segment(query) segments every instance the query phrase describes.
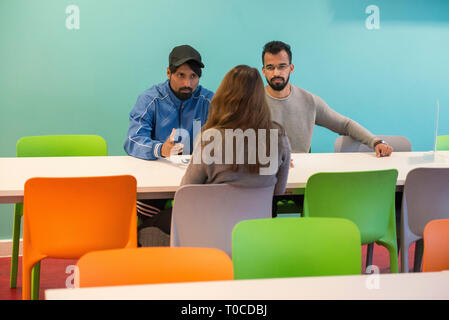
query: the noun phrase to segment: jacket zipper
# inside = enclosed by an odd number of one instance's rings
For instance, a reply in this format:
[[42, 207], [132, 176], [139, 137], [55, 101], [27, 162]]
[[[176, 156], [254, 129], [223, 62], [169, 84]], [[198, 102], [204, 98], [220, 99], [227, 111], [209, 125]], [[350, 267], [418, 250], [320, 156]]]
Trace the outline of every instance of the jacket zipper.
[[184, 103], [183, 102], [179, 109], [179, 112], [178, 125], [179, 123], [178, 128], [180, 129], [182, 128], [182, 124], [181, 119], [182, 115], [182, 111], [184, 107]]

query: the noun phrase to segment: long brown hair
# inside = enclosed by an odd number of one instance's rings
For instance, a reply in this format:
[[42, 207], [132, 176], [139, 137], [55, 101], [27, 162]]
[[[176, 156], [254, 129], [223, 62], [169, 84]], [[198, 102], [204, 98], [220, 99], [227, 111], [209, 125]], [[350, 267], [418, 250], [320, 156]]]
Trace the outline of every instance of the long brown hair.
[[[266, 149], [269, 154], [270, 138], [270, 129], [280, 129], [280, 134], [285, 134], [281, 126], [272, 122], [270, 109], [266, 101], [264, 85], [261, 76], [257, 69], [244, 65], [238, 65], [230, 70], [223, 79], [210, 104], [208, 119], [203, 127], [203, 131], [210, 129], [216, 129], [220, 130], [231, 129], [235, 130], [240, 129], [244, 131], [248, 129], [254, 129], [258, 140], [258, 129], [266, 129]], [[252, 173], [258, 172], [259, 168], [266, 166], [260, 164], [257, 151], [256, 164], [248, 164], [246, 159], [244, 165], [237, 165], [235, 159], [236, 155], [234, 142], [234, 161], [232, 167], [232, 171], [237, 171], [239, 166], [243, 166], [247, 170]]]

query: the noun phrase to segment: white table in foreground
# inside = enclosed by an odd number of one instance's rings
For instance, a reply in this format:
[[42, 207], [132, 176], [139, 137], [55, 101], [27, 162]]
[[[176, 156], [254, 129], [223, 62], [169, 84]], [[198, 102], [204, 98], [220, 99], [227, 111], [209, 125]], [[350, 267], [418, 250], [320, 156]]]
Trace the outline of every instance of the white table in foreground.
[[[171, 198], [179, 187], [186, 168], [185, 164], [179, 164], [163, 159], [155, 161], [148, 161], [126, 156], [109, 156], [107, 157], [61, 157], [39, 158], [0, 158], [0, 203], [15, 203], [23, 201], [23, 190], [25, 181], [32, 177], [62, 177], [95, 176], [130, 174], [136, 177], [138, 185], [138, 199]], [[313, 174], [319, 172], [377, 170], [395, 168], [399, 171], [397, 185], [402, 186], [409, 171], [417, 167], [449, 167], [449, 151], [438, 151], [436, 157], [432, 158], [433, 153], [425, 152], [395, 152], [390, 157], [376, 158], [374, 153], [340, 153], [292, 154], [295, 168], [290, 169], [287, 186], [287, 194], [294, 189], [303, 189], [309, 177]]]
[[385, 299], [389, 300], [428, 299], [449, 299], [449, 271], [429, 273], [381, 274], [346, 276], [318, 277], [223, 281], [187, 283], [162, 284], [69, 289], [50, 289], [45, 291], [46, 300], [88, 300], [92, 299], [101, 300], [206, 300], [331, 300], [374, 300]]

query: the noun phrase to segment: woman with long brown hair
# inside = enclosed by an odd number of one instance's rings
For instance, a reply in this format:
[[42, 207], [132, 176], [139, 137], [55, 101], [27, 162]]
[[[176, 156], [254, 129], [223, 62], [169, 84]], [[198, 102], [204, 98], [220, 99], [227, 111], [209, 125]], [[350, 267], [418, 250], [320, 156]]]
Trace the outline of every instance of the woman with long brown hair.
[[257, 69], [244, 65], [240, 65], [233, 68], [227, 73], [210, 103], [209, 115], [201, 134], [196, 140], [191, 161], [182, 180], [181, 185], [190, 184], [211, 184], [224, 183], [250, 187], [264, 187], [275, 185], [275, 194], [284, 194], [288, 175], [290, 159], [290, 145], [284, 130], [280, 125], [272, 121], [269, 107], [266, 102], [263, 81]]
[[[180, 185], [191, 184], [218, 184], [223, 183], [236, 185], [244, 187], [262, 187], [275, 186], [274, 195], [284, 194], [288, 175], [290, 160], [290, 144], [283, 128], [271, 120], [270, 110], [265, 99], [265, 94], [262, 79], [257, 69], [242, 64], [231, 69], [226, 75], [210, 103], [208, 119], [202, 129], [201, 133], [196, 140], [191, 160]], [[162, 230], [165, 236], [170, 233], [171, 215], [171, 209], [161, 211], [151, 222], [151, 226]], [[151, 233], [151, 238], [161, 238], [161, 236], [155, 236]], [[168, 245], [158, 243], [155, 245]], [[153, 228], [152, 232], [158, 231]]]

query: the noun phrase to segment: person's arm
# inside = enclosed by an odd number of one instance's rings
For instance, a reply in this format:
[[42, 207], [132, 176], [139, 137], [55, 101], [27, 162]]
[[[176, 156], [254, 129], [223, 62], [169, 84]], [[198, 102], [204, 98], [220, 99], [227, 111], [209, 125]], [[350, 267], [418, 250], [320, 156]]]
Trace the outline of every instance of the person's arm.
[[346, 117], [345, 117], [331, 109], [322, 99], [317, 96], [314, 96], [316, 104], [316, 124], [327, 128], [342, 135], [347, 135], [375, 150], [377, 158], [378, 157], [390, 156], [393, 150], [393, 148], [387, 144], [383, 143], [376, 143], [381, 141], [373, 135], [373, 134], [356, 122]]
[[155, 99], [145, 95], [140, 95], [130, 115], [130, 123], [127, 138], [124, 145], [124, 148], [128, 155], [147, 160], [155, 160], [161, 157], [162, 141], [152, 140], [153, 123], [153, 119], [155, 107]]
[[373, 134], [356, 122], [340, 114], [333, 110], [318, 96], [314, 95], [314, 99], [316, 107], [316, 124], [320, 126], [325, 127], [341, 135], [346, 135], [350, 136], [354, 139], [374, 149], [374, 144], [377, 139]]
[[281, 163], [278, 170], [277, 175], [277, 180], [274, 191], [274, 195], [281, 195], [285, 193], [290, 165], [291, 153], [291, 149], [289, 141], [287, 135], [278, 137], [281, 139], [279, 146], [281, 154], [280, 159]]
[[207, 180], [207, 176], [204, 164], [195, 164], [191, 161], [183, 177], [180, 185], [195, 184], [204, 184]]
[[191, 157], [190, 162], [183, 177], [180, 185], [193, 184], [205, 184], [207, 180], [206, 166], [201, 160], [201, 150], [199, 147], [199, 143], [201, 143], [200, 134], [195, 141], [194, 151]]

